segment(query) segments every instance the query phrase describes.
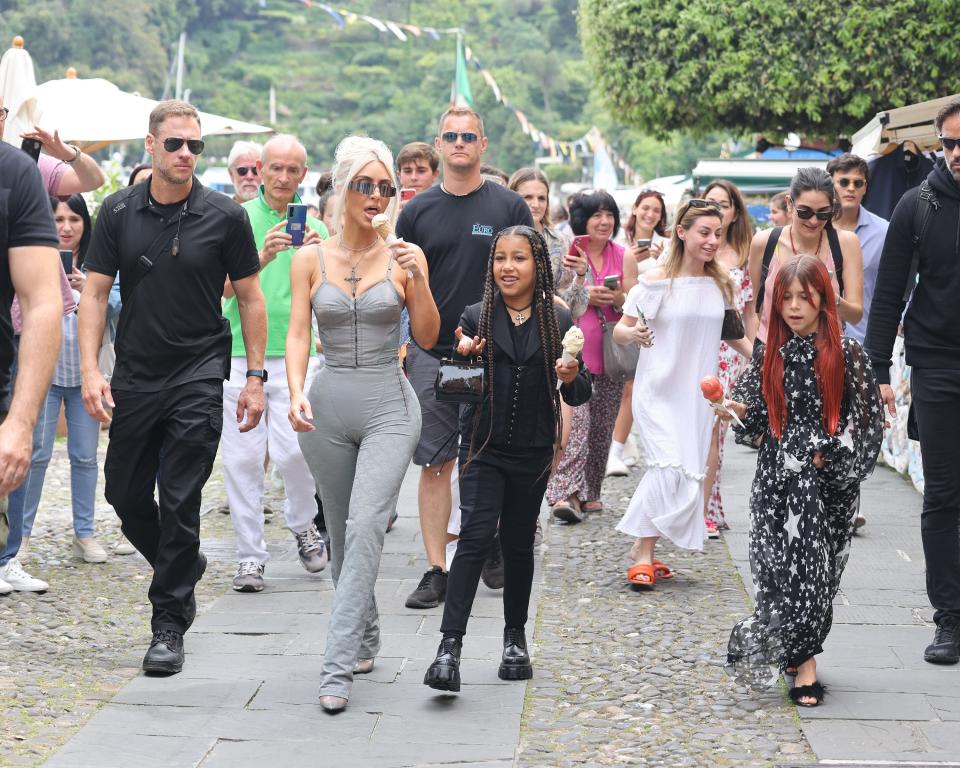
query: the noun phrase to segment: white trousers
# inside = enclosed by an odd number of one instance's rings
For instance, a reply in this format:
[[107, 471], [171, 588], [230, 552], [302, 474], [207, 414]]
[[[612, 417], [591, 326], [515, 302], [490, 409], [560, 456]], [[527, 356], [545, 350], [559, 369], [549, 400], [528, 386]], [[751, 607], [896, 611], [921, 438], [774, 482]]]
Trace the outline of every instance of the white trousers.
[[[301, 533], [309, 528], [317, 514], [314, 479], [301, 453], [297, 437], [288, 420], [290, 404], [284, 358], [265, 358], [264, 366], [268, 373], [268, 380], [264, 387], [265, 411], [259, 425], [249, 432], [240, 433], [236, 421], [237, 402], [246, 380], [247, 361], [245, 357], [233, 357], [230, 378], [224, 385], [224, 424], [220, 446], [227, 499], [236, 536], [238, 561], [253, 561], [263, 564], [269, 559], [264, 533], [263, 499], [265, 480], [264, 462], [268, 454], [280, 473], [285, 488], [284, 517], [287, 525], [294, 533]], [[319, 360], [312, 357], [308, 367], [305, 391], [309, 387], [320, 366]]]

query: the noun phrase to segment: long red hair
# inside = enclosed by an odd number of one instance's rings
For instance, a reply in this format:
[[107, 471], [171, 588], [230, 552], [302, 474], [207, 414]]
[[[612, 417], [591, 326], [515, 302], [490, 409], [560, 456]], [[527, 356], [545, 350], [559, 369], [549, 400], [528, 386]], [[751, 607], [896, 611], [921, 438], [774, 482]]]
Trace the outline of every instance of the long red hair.
[[819, 322], [816, 339], [817, 354], [814, 365], [822, 407], [822, 422], [827, 435], [835, 435], [838, 429], [845, 373], [845, 360], [841, 344], [840, 323], [836, 309], [836, 296], [824, 264], [813, 256], [803, 255], [782, 265], [779, 269], [774, 283], [766, 350], [762, 375], [762, 392], [767, 404], [771, 431], [776, 438], [781, 439], [787, 416], [786, 401], [784, 390], [784, 362], [779, 350], [794, 335], [782, 314], [784, 295], [794, 279], [798, 280], [808, 294], [818, 293], [820, 299]]

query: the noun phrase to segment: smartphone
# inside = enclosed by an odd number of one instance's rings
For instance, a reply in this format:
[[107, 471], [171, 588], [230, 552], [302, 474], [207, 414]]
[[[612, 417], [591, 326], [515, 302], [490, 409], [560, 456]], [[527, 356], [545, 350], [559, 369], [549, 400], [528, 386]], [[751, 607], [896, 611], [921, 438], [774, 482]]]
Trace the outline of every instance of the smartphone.
[[415, 196], [417, 192], [417, 190], [413, 188], [402, 188], [399, 193], [400, 202], [403, 203], [407, 202]]
[[618, 275], [609, 275], [604, 277], [603, 282], [603, 286], [608, 289], [614, 291], [618, 288], [620, 279]]
[[60, 250], [59, 253], [61, 258], [64, 271], [66, 275], [70, 275], [73, 270], [73, 252], [69, 250]]
[[639, 250], [649, 249], [651, 243], [651, 239], [636, 239], [636, 245]]
[[31, 157], [36, 162], [38, 162], [40, 153], [42, 148], [42, 143], [35, 139], [23, 139], [21, 145], [21, 149]]
[[301, 246], [304, 240], [307, 214], [307, 206], [302, 204], [296, 204], [290, 203], [287, 207], [286, 226], [285, 230], [291, 237], [291, 242], [293, 246]]
[[580, 236], [575, 236], [572, 241], [568, 254], [572, 256], [580, 257], [580, 254], [577, 249], [578, 248], [586, 253], [589, 240], [589, 235], [582, 235]]

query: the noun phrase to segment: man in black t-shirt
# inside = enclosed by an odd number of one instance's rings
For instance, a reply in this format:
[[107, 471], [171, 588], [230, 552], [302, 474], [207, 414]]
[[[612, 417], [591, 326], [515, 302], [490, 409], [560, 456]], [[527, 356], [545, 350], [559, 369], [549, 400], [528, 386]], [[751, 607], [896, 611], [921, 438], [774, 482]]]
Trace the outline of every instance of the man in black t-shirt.
[[419, 489], [420, 521], [429, 568], [417, 588], [405, 602], [409, 608], [435, 608], [445, 598], [447, 529], [451, 510], [450, 480], [458, 450], [459, 410], [457, 403], [436, 401], [433, 386], [441, 357], [449, 355], [455, 341], [454, 332], [465, 307], [481, 299], [493, 237], [507, 226], [534, 224], [528, 207], [519, 194], [493, 183], [485, 183], [480, 173], [481, 159], [488, 146], [481, 117], [471, 109], [455, 106], [442, 115], [435, 144], [443, 161], [443, 182], [417, 195], [404, 207], [397, 224], [396, 235], [423, 248], [429, 266], [430, 286], [442, 320], [439, 339], [434, 350], [426, 351], [411, 344], [406, 360], [406, 370], [420, 402], [422, 413], [421, 437], [412, 461], [422, 467]]
[[[175, 674], [183, 665], [183, 635], [196, 616], [195, 587], [207, 564], [199, 548], [199, 517], [202, 489], [211, 472], [223, 425], [223, 381], [230, 373], [231, 335], [220, 301], [227, 276], [237, 296], [249, 370], [236, 413], [241, 432], [257, 425], [263, 410], [263, 364], [266, 335], [266, 310], [258, 276], [259, 260], [250, 224], [242, 208], [231, 199], [203, 187], [193, 175], [197, 155], [203, 150], [198, 113], [190, 104], [165, 100], [152, 111], [146, 146], [154, 161], [150, 182], [124, 189], [108, 197], [102, 204], [85, 264], [89, 274], [80, 304], [79, 333], [84, 404], [90, 414], [104, 423], [110, 419], [103, 403], [114, 409], [105, 466], [105, 498], [115, 507], [124, 534], [155, 569], [150, 589], [153, 639], [142, 664], [147, 673]], [[110, 289], [119, 271], [122, 305], [115, 345], [117, 361], [109, 385], [97, 365]]]
[[[22, 151], [0, 141], [0, 595], [13, 591], [43, 591], [47, 584], [25, 573], [16, 558], [21, 542], [22, 519], [7, 521], [6, 496], [23, 482], [31, 461], [34, 428], [40, 406], [49, 387], [60, 345], [62, 304], [60, 295], [58, 242], [50, 205], [36, 164]], [[13, 330], [9, 312], [15, 291], [19, 295], [22, 314], [22, 329], [16, 388], [10, 399], [10, 371], [14, 356]], [[0, 111], [0, 135], [7, 113]]]

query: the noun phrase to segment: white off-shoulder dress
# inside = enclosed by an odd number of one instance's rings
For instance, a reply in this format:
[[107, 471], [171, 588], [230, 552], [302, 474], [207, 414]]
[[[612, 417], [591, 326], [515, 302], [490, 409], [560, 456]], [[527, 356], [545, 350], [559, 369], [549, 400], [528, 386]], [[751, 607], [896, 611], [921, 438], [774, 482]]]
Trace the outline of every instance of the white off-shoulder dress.
[[646, 461], [646, 470], [616, 530], [635, 537], [665, 536], [682, 548], [702, 550], [706, 532], [703, 511], [703, 485], [714, 415], [698, 386], [702, 378], [716, 373], [725, 302], [719, 288], [711, 277], [679, 277], [649, 282], [642, 278], [629, 293], [622, 310], [625, 316], [644, 318], [655, 334], [653, 345], [640, 351], [633, 391], [632, 410]]

